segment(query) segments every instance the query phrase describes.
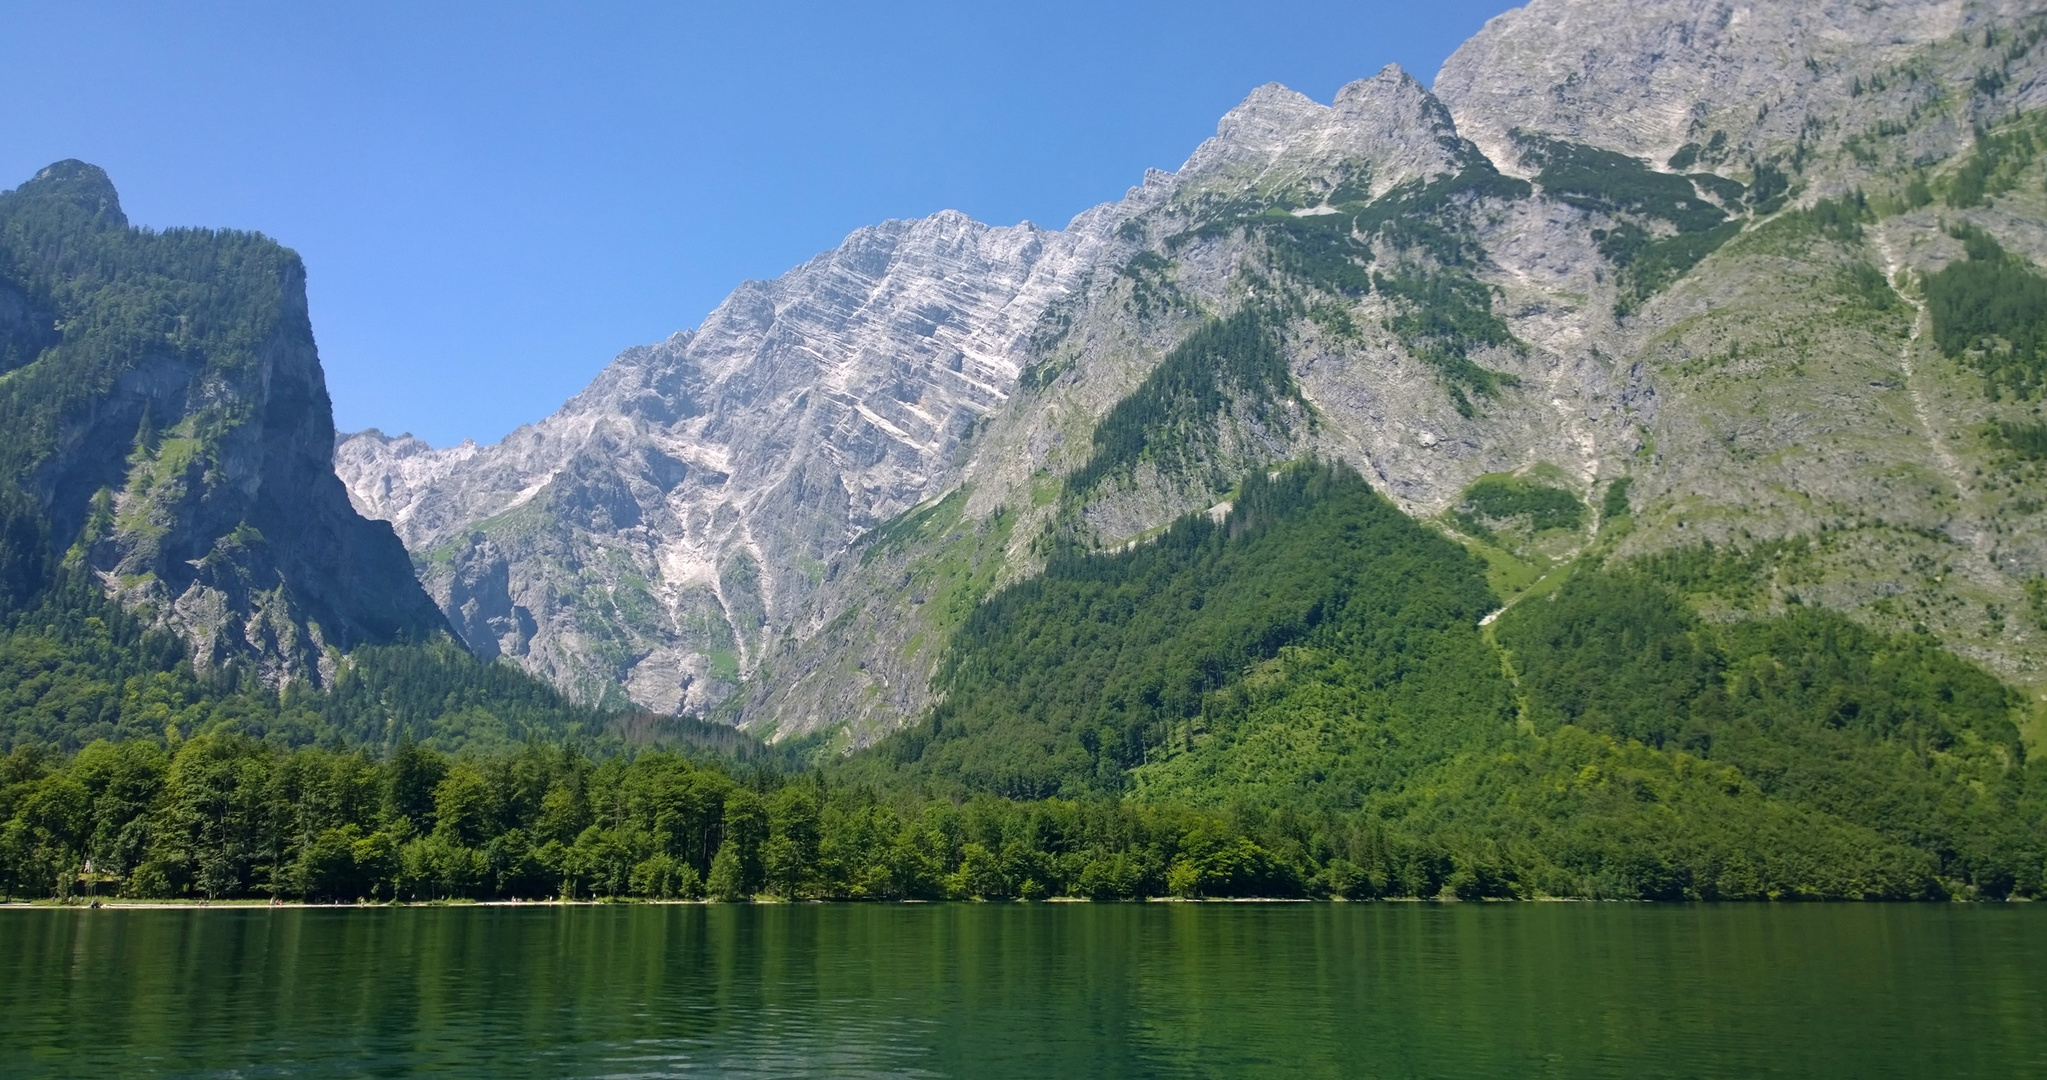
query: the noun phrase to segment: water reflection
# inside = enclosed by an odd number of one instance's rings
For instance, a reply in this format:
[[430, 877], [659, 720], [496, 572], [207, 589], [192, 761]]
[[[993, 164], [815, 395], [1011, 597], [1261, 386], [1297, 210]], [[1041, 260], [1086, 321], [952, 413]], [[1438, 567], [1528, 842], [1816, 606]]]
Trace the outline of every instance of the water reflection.
[[0, 1075], [653, 1077], [684, 1076], [1011, 1077], [1971, 1076], [2047, 1074], [2047, 912], [2019, 906], [1650, 907], [1635, 905], [1401, 905], [1004, 905], [80, 911], [0, 910]]

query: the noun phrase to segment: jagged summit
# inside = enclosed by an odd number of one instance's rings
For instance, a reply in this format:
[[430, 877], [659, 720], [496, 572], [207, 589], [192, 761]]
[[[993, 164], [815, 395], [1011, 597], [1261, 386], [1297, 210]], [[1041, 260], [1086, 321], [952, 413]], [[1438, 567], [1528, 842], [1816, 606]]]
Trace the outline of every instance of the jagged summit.
[[121, 208], [117, 191], [107, 173], [98, 166], [75, 159], [65, 159], [45, 167], [12, 193], [16, 198], [31, 199], [51, 198], [66, 200], [109, 225], [126, 226], [128, 222]]
[[362, 512], [390, 520], [422, 560], [421, 576], [473, 650], [512, 657], [593, 701], [621, 694], [656, 708], [705, 708], [729, 690], [819, 582], [825, 563], [864, 530], [922, 501], [978, 420], [1007, 401], [1019, 372], [1018, 350], [1050, 303], [1069, 292], [1123, 217], [1091, 213], [1059, 233], [1028, 224], [994, 228], [952, 211], [858, 229], [841, 245], [774, 281], [745, 282], [696, 329], [622, 354], [556, 414], [491, 446], [434, 450], [417, 441], [362, 435], [341, 440], [335, 460]]
[[1237, 189], [1281, 191], [1306, 181], [1326, 181], [1335, 176], [1359, 187], [1361, 193], [1373, 198], [1408, 180], [1431, 177], [1456, 170], [1463, 148], [1449, 113], [1428, 90], [1396, 65], [1389, 65], [1375, 76], [1347, 84], [1328, 106], [1275, 82], [1261, 86], [1221, 119], [1216, 134], [1192, 154], [1175, 178], [1186, 193]]
[[1417, 81], [1392, 65], [1324, 105], [1276, 84], [1254, 90], [1175, 174], [1152, 170], [1124, 199], [1079, 213], [1064, 230], [982, 224], [955, 210], [867, 227], [777, 281], [746, 281], [696, 329], [622, 354], [554, 415], [487, 447], [465, 444], [438, 451], [417, 440], [366, 432], [338, 442], [335, 462], [361, 512], [390, 521], [422, 562], [421, 576], [470, 646], [484, 656], [510, 655], [591, 701], [620, 693], [652, 708], [706, 708], [722, 698], [819, 586], [825, 566], [862, 532], [940, 492], [976, 425], [1009, 401], [1043, 320], [1103, 266], [1137, 249], [1117, 229], [1177, 197], [1324, 182], [1334, 174], [1368, 194], [1455, 170], [1465, 152], [1447, 113]]

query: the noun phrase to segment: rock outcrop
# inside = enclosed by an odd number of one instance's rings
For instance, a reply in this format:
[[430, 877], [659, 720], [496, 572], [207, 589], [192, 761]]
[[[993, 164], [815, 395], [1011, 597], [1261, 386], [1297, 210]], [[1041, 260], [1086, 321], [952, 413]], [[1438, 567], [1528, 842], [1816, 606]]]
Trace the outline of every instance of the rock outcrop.
[[111, 183], [97, 167], [67, 160], [0, 197], [0, 337], [8, 342], [9, 363], [0, 376], [0, 413], [11, 427], [6, 476], [41, 508], [52, 540], [131, 608], [185, 636], [200, 669], [249, 664], [273, 685], [298, 677], [318, 683], [332, 675], [337, 655], [361, 643], [432, 636], [447, 625], [412, 576], [405, 550], [389, 526], [357, 515], [332, 467], [332, 413], [307, 314], [304, 268], [295, 254], [256, 234], [181, 230], [158, 233], [129, 227]]
[[1705, 144], [1721, 132], [1727, 159], [1772, 153], [1819, 133], [1807, 124], [1845, 109], [1875, 74], [1906, 67], [1928, 47], [1967, 34], [2010, 27], [2038, 8], [2018, 0], [1873, 0], [1869, 2], [1734, 3], [1727, 0], [1536, 0], [1495, 17], [1445, 61], [1433, 88], [1456, 117], [1460, 130], [1507, 168], [1519, 158], [1510, 137], [1517, 130], [1597, 146], [1662, 164], [1690, 143]]
[[558, 413], [491, 446], [438, 449], [368, 431], [340, 442], [334, 457], [361, 510], [392, 522], [419, 560], [422, 578], [465, 640], [481, 655], [507, 655], [595, 702], [623, 693], [642, 706], [665, 710], [706, 708], [728, 693], [819, 584], [826, 562], [862, 532], [923, 500], [985, 416], [1009, 399], [1021, 347], [1049, 306], [1090, 270], [1120, 218], [1106, 209], [1059, 233], [1026, 224], [996, 229], [952, 212], [861, 229], [842, 246], [775, 281], [744, 284], [695, 331], [622, 354]]

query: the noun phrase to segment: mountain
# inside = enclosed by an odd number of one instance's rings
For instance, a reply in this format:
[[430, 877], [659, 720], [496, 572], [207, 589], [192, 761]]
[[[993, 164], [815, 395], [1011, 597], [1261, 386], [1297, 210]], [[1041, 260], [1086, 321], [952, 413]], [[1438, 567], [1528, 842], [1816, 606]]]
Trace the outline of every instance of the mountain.
[[362, 512], [390, 521], [416, 555], [421, 577], [466, 642], [481, 656], [510, 656], [591, 702], [630, 700], [658, 710], [704, 709], [728, 694], [817, 588], [828, 561], [860, 534], [928, 498], [980, 419], [1001, 406], [1015, 388], [1019, 344], [1096, 260], [1129, 210], [1106, 206], [1056, 234], [1029, 225], [992, 229], [954, 212], [862, 229], [842, 246], [777, 280], [740, 287], [698, 330], [626, 352], [556, 414], [489, 447], [433, 448], [369, 431], [340, 441], [333, 458]]
[[[1535, 6], [1499, 18], [1445, 64], [1433, 125], [1376, 137], [1381, 156], [1457, 138], [1441, 173], [1386, 190], [1345, 192], [1343, 169], [1177, 194], [1131, 220], [1142, 248], [1091, 279], [1025, 361], [1019, 396], [991, 420], [947, 500], [883, 529], [858, 550], [730, 714], [754, 729], [789, 734], [841, 726], [857, 745], [921, 716], [937, 698], [932, 679], [955, 630], [993, 586], [1033, 574], [1050, 542], [1103, 548], [1150, 536], [1185, 510], [1223, 504], [1246, 468], [1314, 454], [1349, 463], [1399, 506], [1480, 552], [1504, 603], [1546, 595], [1581, 565], [1712, 547], [1739, 569], [1699, 583], [1691, 602], [1717, 621], [1820, 605], [1888, 633], [1924, 633], [2038, 698], [2044, 680], [2042, 504], [2031, 443], [2037, 401], [1985, 383], [1998, 355], [2031, 333], [2024, 309], [2047, 218], [2033, 111], [2041, 102], [2037, 14], [2009, 6], [1889, 5], [1867, 19], [1813, 4], [1765, 14], [1691, 3], [1580, 3]], [[1266, 322], [1277, 358], [1251, 378], [1218, 364], [1199, 336], [1248, 314]], [[1967, 271], [2006, 308], [2005, 322], [1942, 330], [1942, 284]], [[1683, 91], [1689, 111], [1643, 159], [1642, 103]], [[1964, 225], [2000, 245], [1971, 272]], [[1266, 90], [1223, 123], [1223, 141], [1276, 95]]]
[[391, 522], [415, 554], [421, 577], [469, 646], [483, 657], [507, 655], [590, 702], [628, 699], [651, 709], [705, 709], [719, 704], [799, 620], [835, 559], [861, 534], [939, 493], [958, 472], [978, 431], [1016, 394], [1019, 374], [1064, 304], [1143, 249], [1129, 221], [1174, 197], [1216, 199], [1246, 183], [1272, 188], [1341, 171], [1351, 184], [1382, 192], [1411, 177], [1441, 174], [1458, 151], [1446, 114], [1410, 79], [1393, 71], [1347, 89], [1333, 110], [1276, 85], [1257, 91], [1178, 174], [1152, 173], [1122, 200], [1086, 211], [1061, 231], [984, 226], [953, 212], [859, 230], [841, 247], [773, 282], [743, 285], [698, 330], [624, 353], [558, 413], [489, 447], [435, 448], [369, 430], [340, 440], [334, 461], [360, 511]]
[[0, 197], [0, 420], [10, 434], [0, 454], [0, 491], [12, 600], [22, 602], [50, 575], [66, 568], [89, 574], [128, 611], [183, 638], [199, 671], [245, 666], [273, 686], [296, 678], [323, 685], [336, 675], [336, 656], [362, 645], [444, 634], [446, 623], [413, 578], [404, 548], [388, 525], [358, 516], [331, 466], [331, 410], [307, 314], [304, 269], [296, 254], [255, 233], [180, 229], [156, 231], [129, 226], [107, 175], [93, 165], [64, 160]]
[[1502, 604], [1548, 595], [1580, 567], [1705, 549], [1730, 568], [1693, 585], [1686, 603], [1722, 622], [1820, 606], [1882, 633], [1923, 633], [2030, 694], [2047, 682], [2047, 548], [2035, 473], [2033, 371], [2024, 303], [2046, 245], [2038, 144], [2041, 15], [2018, 2], [1729, 5], [1676, 0], [1541, 0], [1496, 18], [1446, 62], [1433, 91], [1391, 68], [1319, 104], [1277, 85], [1256, 89], [1185, 163], [1057, 231], [987, 228], [951, 213], [869, 229], [779, 281], [742, 287], [699, 331], [627, 353], [558, 414], [493, 446], [438, 450], [371, 432], [342, 440], [336, 460], [359, 508], [395, 523], [441, 607], [480, 655], [509, 655], [585, 699], [703, 710], [777, 738], [816, 733], [858, 747], [919, 720], [939, 698], [933, 677], [979, 603], [1059, 555], [1146, 540], [1188, 511], [1223, 513], [1246, 470], [1309, 457], [1347, 463], [1404, 512], [1481, 555]]
[[[237, 627], [298, 625], [318, 574], [290, 553], [355, 519], [337, 504], [265, 518], [261, 491], [281, 479], [326, 492], [325, 461], [234, 490], [215, 478], [249, 476], [234, 431], [306, 430], [326, 440], [323, 401], [295, 412], [238, 379], [256, 344], [299, 339], [261, 284], [294, 267], [280, 249], [241, 235], [127, 230], [103, 178], [63, 165], [8, 203], [44, 276], [8, 271], [0, 381], [19, 465], [0, 489], [0, 888], [59, 896], [93, 883], [85, 857], [133, 896], [2036, 898], [2047, 893], [2047, 14], [2017, 4], [1541, 0], [1492, 22], [1447, 62], [1433, 92], [1395, 68], [1346, 87], [1326, 106], [1276, 85], [1259, 88], [1180, 169], [1052, 231], [982, 226], [953, 213], [861, 231], [808, 265], [739, 290], [701, 328], [628, 352], [560, 412], [492, 447], [436, 448], [370, 431], [331, 443], [355, 505], [394, 524], [414, 569], [476, 657], [441, 639], [371, 646], [368, 633], [326, 670], [261, 670], [192, 647], [220, 641], [219, 622], [164, 608], [170, 574], [150, 553], [209, 543], [179, 595], [243, 602], [216, 582], [276, 573]], [[566, 740], [677, 733], [729, 753], [759, 752], [731, 727], [611, 711], [627, 702], [705, 712], [782, 746], [745, 776], [660, 753], [600, 762]], [[159, 355], [194, 356], [200, 393], [151, 389]], [[328, 574], [403, 576], [392, 558], [337, 558]]]
[[[754, 750], [746, 736], [677, 719], [579, 709], [549, 685], [508, 665], [482, 663], [457, 644], [390, 526], [357, 514], [332, 466], [332, 415], [307, 314], [304, 269], [297, 255], [257, 233], [130, 227], [104, 171], [64, 160], [0, 196], [0, 421], [11, 435], [0, 443], [0, 751], [10, 752], [0, 805], [13, 806], [51, 757], [104, 739], [173, 750], [189, 737], [209, 748], [302, 745], [473, 750], [576, 737], [604, 746], [662, 741], [738, 755]], [[115, 845], [132, 857], [133, 835]]]

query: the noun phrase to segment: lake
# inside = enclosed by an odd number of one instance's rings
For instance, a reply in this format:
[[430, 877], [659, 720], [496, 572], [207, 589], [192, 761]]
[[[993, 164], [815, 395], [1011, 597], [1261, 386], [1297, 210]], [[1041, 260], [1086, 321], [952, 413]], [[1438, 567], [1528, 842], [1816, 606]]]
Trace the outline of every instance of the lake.
[[2047, 1077], [2047, 907], [2027, 905], [1658, 906], [1603, 904], [948, 904], [340, 909], [0, 910], [0, 1075], [22, 1076], [939, 1077]]

